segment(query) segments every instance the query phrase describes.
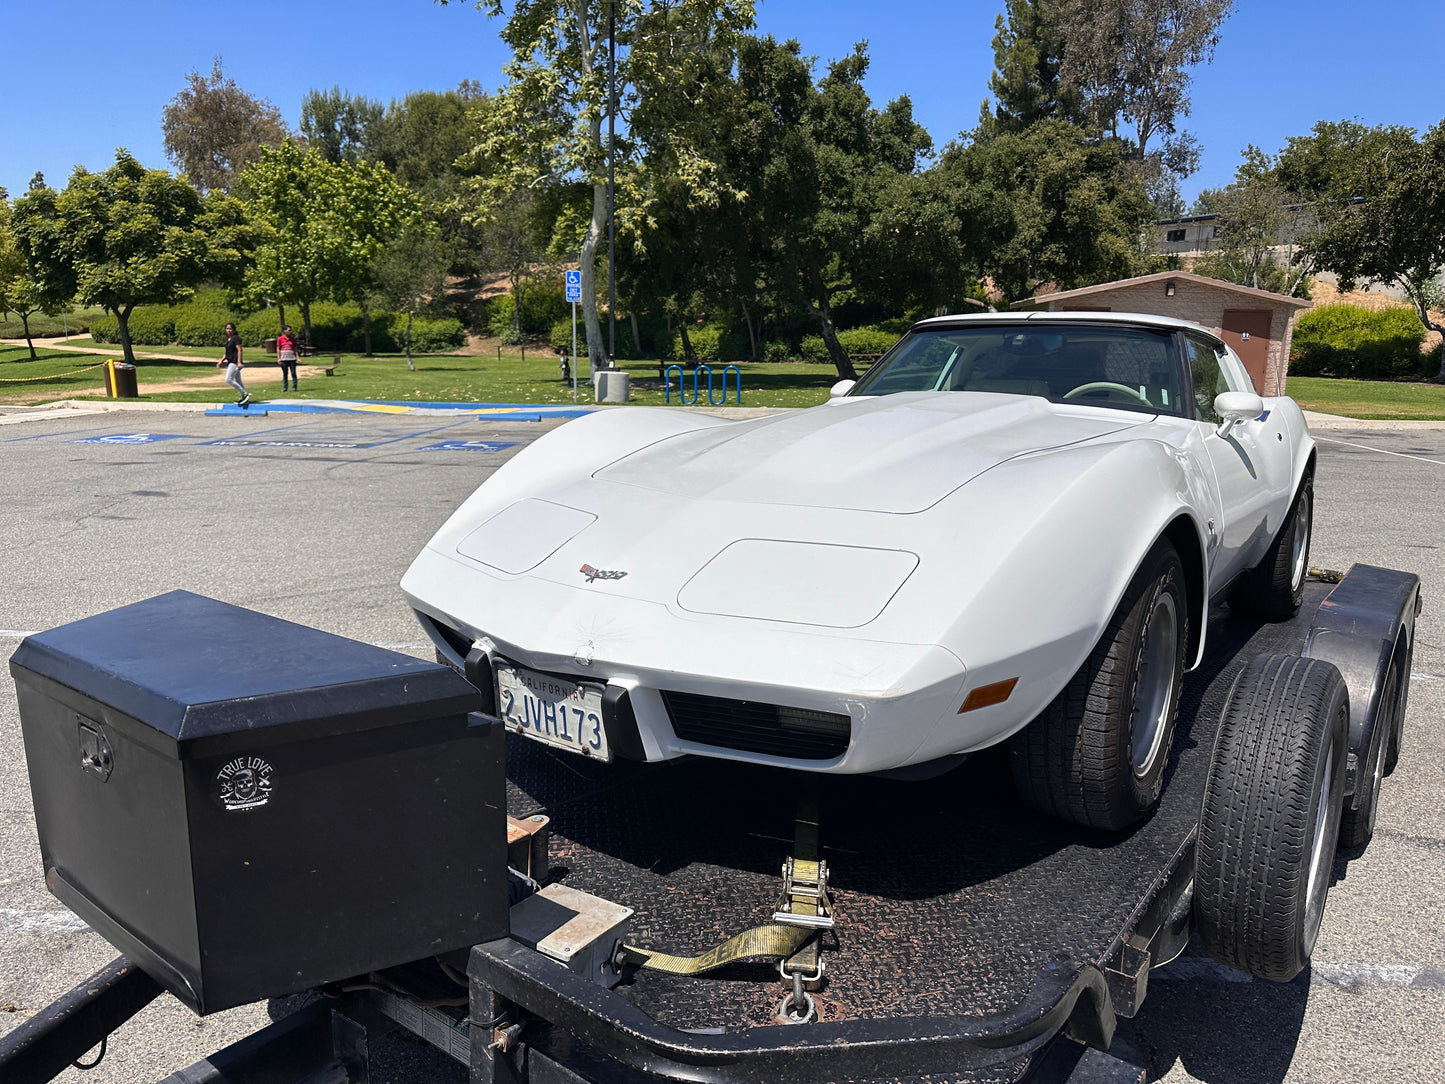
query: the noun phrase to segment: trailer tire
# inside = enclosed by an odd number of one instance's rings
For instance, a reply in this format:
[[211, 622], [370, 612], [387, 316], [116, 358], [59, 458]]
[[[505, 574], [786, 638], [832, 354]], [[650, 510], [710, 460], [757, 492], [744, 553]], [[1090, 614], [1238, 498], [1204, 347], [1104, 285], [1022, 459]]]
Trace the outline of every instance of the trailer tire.
[[1232, 689], [1215, 744], [1200, 815], [1193, 904], [1198, 932], [1206, 951], [1217, 960], [1262, 979], [1289, 982], [1307, 965], [1320, 928], [1339, 832], [1348, 743], [1349, 704], [1346, 683], [1332, 663], [1286, 655], [1261, 655], [1247, 665]]
[[1172, 544], [1162, 538], [1142, 561], [1101, 638], [1079, 670], [1048, 707], [1010, 742], [1010, 761], [1017, 791], [1026, 803], [1051, 816], [1083, 826], [1113, 831], [1128, 828], [1145, 817], [1159, 798], [1177, 717], [1188, 636], [1189, 605], [1183, 566]]
[[1374, 754], [1367, 758], [1364, 768], [1368, 775], [1362, 782], [1366, 789], [1359, 797], [1355, 809], [1346, 804], [1342, 810], [1339, 843], [1340, 847], [1357, 848], [1366, 845], [1372, 838], [1378, 811], [1378, 805], [1389, 754], [1395, 740], [1398, 716], [1401, 706], [1399, 702], [1399, 651], [1391, 658], [1376, 710], [1377, 716], [1373, 729], [1370, 753]]
[[1303, 479], [1281, 527], [1261, 561], [1242, 576], [1230, 595], [1230, 609], [1273, 621], [1287, 620], [1297, 612], [1302, 602], [1312, 534], [1313, 476], [1308, 472]]

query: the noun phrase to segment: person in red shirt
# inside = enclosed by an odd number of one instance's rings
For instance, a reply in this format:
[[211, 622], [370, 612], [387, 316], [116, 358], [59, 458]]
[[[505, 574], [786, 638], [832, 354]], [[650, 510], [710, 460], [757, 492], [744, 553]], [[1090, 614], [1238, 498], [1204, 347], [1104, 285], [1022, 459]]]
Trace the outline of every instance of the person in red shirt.
[[287, 388], [288, 376], [291, 390], [297, 390], [297, 365], [298, 349], [291, 327], [288, 325], [283, 327], [281, 333], [278, 337], [276, 342], [278, 361], [282, 370], [283, 380], [283, 393]]

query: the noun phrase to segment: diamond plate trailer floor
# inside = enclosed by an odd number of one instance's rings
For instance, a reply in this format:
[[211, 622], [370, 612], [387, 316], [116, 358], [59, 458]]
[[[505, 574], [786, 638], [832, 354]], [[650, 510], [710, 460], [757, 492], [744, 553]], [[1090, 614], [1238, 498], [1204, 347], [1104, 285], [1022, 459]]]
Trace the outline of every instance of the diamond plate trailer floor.
[[[789, 1029], [847, 1040], [863, 1025], [897, 1035], [943, 1033], [1010, 1017], [1068, 989], [1070, 980], [1091, 969], [1120, 968], [1121, 952], [1150, 904], [1186, 907], [1200, 805], [1219, 719], [1239, 670], [1258, 653], [1300, 654], [1330, 585], [1311, 581], [1297, 618], [1269, 626], [1217, 615], [1210, 628], [1208, 657], [1185, 681], [1180, 719], [1161, 804], [1147, 823], [1124, 835], [1093, 832], [1054, 822], [1020, 805], [1013, 793], [1002, 749], [976, 756], [942, 777], [910, 782], [861, 777], [821, 777], [822, 850], [830, 868], [838, 930], [836, 948], [826, 953], [828, 983], [817, 995], [818, 1023]], [[534, 742], [512, 741], [508, 756], [508, 808], [514, 817], [543, 813], [551, 818], [553, 875], [571, 886], [635, 909], [631, 943], [681, 954], [699, 953], [743, 928], [767, 921], [778, 898], [780, 867], [791, 849], [796, 778], [784, 771], [699, 759], [652, 765], [594, 764]], [[703, 979], [640, 970], [616, 991], [629, 1005], [666, 1028], [699, 1033], [771, 1026], [782, 989], [775, 964], [740, 962]], [[1028, 1056], [1005, 1064], [931, 1079], [1013, 1081], [1028, 1074]], [[1139, 981], [1132, 1004], [1113, 1003], [1112, 1011], [1131, 1016], [1146, 987]], [[524, 992], [533, 980], [513, 973], [508, 989]], [[493, 978], [508, 972], [506, 962], [491, 968]]]

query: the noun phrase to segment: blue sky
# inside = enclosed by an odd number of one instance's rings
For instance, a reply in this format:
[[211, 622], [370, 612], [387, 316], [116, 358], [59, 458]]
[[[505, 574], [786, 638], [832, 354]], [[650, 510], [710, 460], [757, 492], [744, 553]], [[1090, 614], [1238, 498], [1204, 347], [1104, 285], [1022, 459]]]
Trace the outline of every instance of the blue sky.
[[[448, 89], [467, 77], [497, 87], [504, 53], [495, 24], [462, 2], [444, 9], [429, 0], [357, 0], [329, 2], [254, 0], [240, 6], [135, 0], [131, 3], [0, 1], [6, 47], [0, 69], [0, 184], [19, 196], [37, 168], [59, 188], [77, 163], [96, 171], [111, 164], [116, 146], [127, 146], [146, 166], [168, 166], [161, 142], [160, 113], [193, 68], [208, 73], [214, 56], [246, 91], [274, 102], [294, 128], [306, 90], [334, 86], [384, 101], [418, 89]], [[1226, 21], [1214, 63], [1194, 71], [1193, 114], [1184, 122], [1204, 146], [1203, 168], [1183, 185], [1186, 198], [1230, 180], [1243, 148], [1251, 142], [1273, 151], [1320, 120], [1356, 117], [1367, 123], [1405, 124], [1422, 130], [1445, 117], [1438, 49], [1445, 36], [1445, 5], [1435, 0], [1377, 0], [1365, 6], [1340, 0], [1238, 0], [1238, 11]], [[827, 62], [867, 38], [872, 64], [867, 86], [877, 104], [905, 93], [939, 148], [975, 123], [992, 65], [991, 40], [1003, 0], [893, 0], [883, 3], [848, 0], [760, 0], [759, 31], [800, 39], [805, 52]]]

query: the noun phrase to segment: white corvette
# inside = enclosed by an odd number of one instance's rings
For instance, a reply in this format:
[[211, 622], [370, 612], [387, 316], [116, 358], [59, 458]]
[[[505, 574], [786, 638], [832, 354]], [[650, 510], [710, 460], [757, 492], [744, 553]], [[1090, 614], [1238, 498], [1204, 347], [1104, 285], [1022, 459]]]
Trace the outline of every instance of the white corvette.
[[1122, 828], [1144, 816], [1158, 797], [1185, 670], [1201, 658], [1209, 603], [1222, 597], [1271, 617], [1287, 616], [1300, 604], [1311, 526], [1314, 446], [1295, 402], [1257, 396], [1239, 359], [1219, 339], [1184, 321], [1114, 312], [949, 316], [920, 322], [855, 384], [840, 382], [827, 405], [736, 422], [679, 409], [623, 408], [591, 414], [539, 439], [496, 472], [447, 521], [407, 571], [401, 586], [441, 655], [470, 674], [511, 730], [586, 756], [651, 760], [695, 754], [833, 773], [928, 772], [1006, 739], [1023, 797], [1053, 815], [1100, 828]]

